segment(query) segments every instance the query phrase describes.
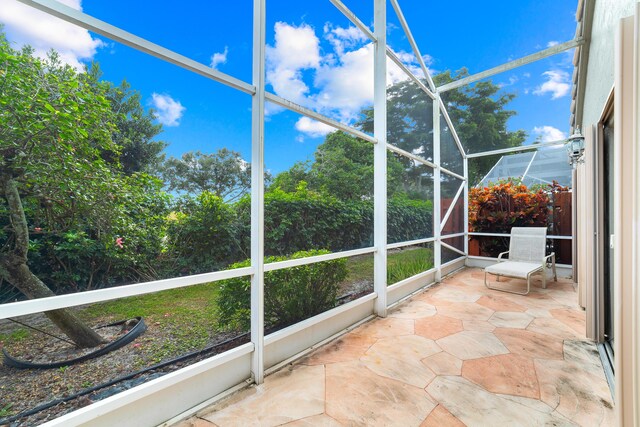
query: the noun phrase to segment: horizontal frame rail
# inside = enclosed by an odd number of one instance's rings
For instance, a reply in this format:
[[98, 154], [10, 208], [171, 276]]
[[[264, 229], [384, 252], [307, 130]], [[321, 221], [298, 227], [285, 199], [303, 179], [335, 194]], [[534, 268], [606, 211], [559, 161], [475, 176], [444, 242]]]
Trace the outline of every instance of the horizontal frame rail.
[[428, 166], [434, 169], [438, 169], [437, 165], [421, 157], [406, 151], [391, 144], [387, 142], [387, 149], [403, 156], [411, 159]]
[[56, 309], [71, 307], [152, 293], [234, 278], [253, 275], [253, 267], [245, 267], [243, 268], [161, 280], [149, 282], [102, 289], [71, 294], [35, 299], [0, 305], [0, 319], [44, 312]]
[[93, 32], [170, 63], [239, 90], [250, 95], [254, 95], [256, 91], [254, 86], [236, 78], [216, 70], [201, 63], [137, 36], [80, 11], [53, 0], [17, 0], [22, 3]]
[[484, 71], [455, 81], [439, 86], [436, 90], [440, 93], [461, 87], [494, 75], [499, 74], [524, 65], [561, 53], [565, 51], [582, 45], [585, 41], [581, 38], [577, 38], [548, 48], [530, 55], [525, 56]]
[[386, 248], [389, 249], [395, 249], [410, 246], [433, 242], [435, 241], [435, 237], [430, 237], [428, 238], [419, 239], [408, 241], [400, 242], [389, 244], [388, 244]]
[[387, 143], [387, 149], [403, 156], [411, 159], [428, 166], [434, 169], [439, 169], [445, 173], [461, 180], [466, 181], [465, 177], [449, 170], [440, 166], [438, 166], [434, 163], [427, 160], [421, 157], [406, 151], [393, 145], [394, 144]]
[[[510, 237], [510, 234], [504, 233], [496, 233], [474, 232], [469, 232], [468, 234], [471, 236], [476, 236], [499, 237]], [[573, 240], [573, 236], [546, 235], [547, 240], [548, 239], [561, 240]]]
[[372, 247], [339, 252], [320, 255], [297, 259], [287, 260], [264, 264], [264, 270], [265, 272], [278, 270], [321, 262], [355, 256], [375, 253], [378, 248]]
[[449, 170], [441, 166], [438, 168], [443, 172], [447, 174], [457, 178], [463, 181], [463, 182], [468, 180], [463, 176]]
[[334, 128], [338, 129], [357, 137], [375, 144], [378, 142], [375, 138], [365, 133], [350, 126], [346, 125], [328, 117], [274, 94], [270, 92], [265, 92], [265, 96], [266, 100], [289, 110], [302, 114]]
[[545, 147], [554, 146], [558, 146], [566, 144], [566, 140], [556, 140], [542, 143], [533, 144], [496, 150], [489, 151], [478, 153], [471, 153], [466, 156], [468, 159], [509, 153], [525, 151], [534, 150]]
[[447, 235], [444, 235], [440, 236], [440, 238], [441, 240], [453, 238], [465, 236], [468, 233], [462, 232], [458, 233], [455, 233]]

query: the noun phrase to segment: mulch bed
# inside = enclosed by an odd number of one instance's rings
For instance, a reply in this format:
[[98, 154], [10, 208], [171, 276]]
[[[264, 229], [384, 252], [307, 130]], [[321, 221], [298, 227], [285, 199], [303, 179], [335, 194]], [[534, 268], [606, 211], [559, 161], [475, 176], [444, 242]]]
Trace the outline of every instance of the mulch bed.
[[[17, 369], [0, 365], [0, 410], [9, 405], [0, 418], [0, 425], [5, 425], [3, 420], [21, 412], [52, 401], [70, 396], [93, 387], [144, 369], [140, 362], [150, 359], [145, 353], [149, 343], [159, 340], [168, 340], [166, 332], [159, 325], [151, 324], [145, 333], [132, 343], [100, 357], [73, 365], [55, 369]], [[117, 393], [232, 348], [249, 339], [245, 338], [204, 354], [139, 375], [134, 378], [51, 407], [37, 413], [8, 423], [11, 426], [29, 426], [38, 425]], [[29, 338], [13, 344], [7, 349], [13, 357], [42, 362], [50, 362], [62, 357], [74, 358], [83, 354], [87, 350], [76, 350], [68, 344], [43, 334], [34, 333]], [[107, 339], [114, 339], [122, 333], [121, 327], [98, 330]], [[219, 333], [209, 345], [232, 338], [238, 333]]]
[[[248, 336], [227, 342], [237, 336], [238, 332], [221, 332], [214, 334], [205, 347], [214, 346], [218, 343], [226, 343], [206, 353], [141, 374], [109, 387], [100, 389], [11, 422], [4, 421], [13, 416], [50, 402], [73, 395], [157, 364], [152, 351], [160, 344], [172, 347], [173, 333], [158, 322], [147, 322], [148, 330], [131, 343], [105, 355], [73, 365], [55, 369], [16, 369], [0, 364], [0, 426], [8, 425], [12, 427], [33, 426], [41, 424], [120, 392], [228, 350], [249, 341]], [[15, 358], [37, 362], [47, 362], [78, 357], [89, 350], [78, 350], [69, 344], [40, 333], [32, 332], [28, 338], [12, 343], [6, 350]], [[344, 286], [340, 305], [372, 292], [372, 284], [368, 280]], [[57, 335], [62, 334], [46, 321], [43, 315], [30, 316], [29, 323]], [[126, 332], [121, 326], [96, 329], [106, 339], [110, 341]], [[181, 348], [162, 358], [168, 360], [197, 349], [191, 348]], [[21, 326], [0, 320], [0, 332], [5, 333]], [[115, 319], [103, 319], [102, 325]], [[5, 345], [0, 340], [0, 349]]]

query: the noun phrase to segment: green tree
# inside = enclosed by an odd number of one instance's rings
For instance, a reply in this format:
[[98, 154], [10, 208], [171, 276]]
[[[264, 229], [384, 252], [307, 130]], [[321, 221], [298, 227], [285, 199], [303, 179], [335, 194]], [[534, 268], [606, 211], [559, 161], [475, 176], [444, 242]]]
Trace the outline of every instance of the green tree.
[[[278, 188], [286, 192], [295, 192], [303, 181], [307, 184], [307, 188], [316, 192], [330, 195], [341, 200], [354, 200], [371, 199], [373, 195], [374, 169], [373, 171], [374, 156], [373, 145], [368, 142], [340, 131], [329, 133], [324, 142], [319, 146], [314, 154], [314, 162], [297, 162], [290, 169], [279, 174], [275, 177], [271, 185], [273, 189]], [[405, 172], [403, 166], [395, 156], [389, 153], [388, 160], [388, 190], [390, 196], [399, 190]]]
[[[112, 139], [115, 145], [119, 147], [117, 162], [121, 165], [123, 172], [129, 175], [138, 172], [147, 172], [151, 173], [157, 171], [163, 159], [162, 151], [166, 148], [167, 143], [155, 139], [162, 131], [162, 125], [155, 122], [152, 108], [145, 111], [141, 101], [141, 95], [138, 91], [132, 90], [130, 84], [124, 79], [118, 86], [106, 81], [107, 87], [107, 98], [115, 115], [114, 121], [115, 128], [112, 134]], [[87, 71], [95, 76], [94, 80], [98, 81], [101, 76], [100, 68], [96, 63]], [[105, 152], [106, 160], [115, 161], [110, 156], [111, 152]]]
[[198, 151], [185, 153], [179, 158], [171, 157], [167, 159], [161, 169], [164, 178], [170, 191], [193, 193], [209, 192], [228, 201], [236, 200], [248, 192], [251, 186], [251, 173], [250, 164], [243, 160], [240, 153], [222, 147], [217, 152], [210, 154], [202, 153]]
[[[249, 245], [242, 244], [240, 240], [241, 228], [234, 205], [227, 203], [220, 197], [208, 191], [204, 191], [195, 197], [186, 196], [180, 199], [172, 212], [168, 217], [165, 244], [165, 269], [172, 275], [177, 271], [181, 274], [195, 274], [219, 270], [230, 264], [248, 256], [247, 250]], [[250, 225], [250, 221], [240, 221], [245, 225]]]
[[[463, 145], [468, 152], [478, 152], [520, 146], [526, 138], [526, 134], [523, 130], [511, 131], [507, 130], [507, 121], [517, 113], [507, 109], [507, 105], [514, 99], [515, 94], [501, 92], [500, 87], [489, 81], [482, 81], [443, 93], [442, 97], [457, 133]], [[406, 151], [419, 154], [428, 160], [432, 160], [433, 130], [433, 109], [432, 100], [416, 85], [410, 81], [402, 81], [387, 89], [387, 111], [388, 141]], [[495, 164], [495, 158], [485, 157], [469, 162], [469, 175], [472, 183], [480, 179]], [[449, 70], [434, 76], [434, 82], [439, 86], [464, 77], [468, 75], [468, 71], [463, 68], [453, 75]], [[441, 158], [441, 164], [451, 170], [459, 170], [463, 158], [454, 153]], [[366, 132], [373, 132], [373, 111], [370, 107], [364, 111], [364, 118], [358, 125]], [[420, 173], [410, 160], [404, 160], [410, 182], [416, 182]]]
[[[467, 151], [474, 153], [518, 146], [522, 145], [528, 135], [523, 130], [509, 131], [507, 127], [507, 121], [518, 113], [507, 109], [507, 105], [515, 98], [515, 94], [501, 91], [499, 86], [489, 80], [480, 82], [443, 93], [442, 97], [447, 106], [450, 117], [463, 144]], [[497, 160], [495, 157], [483, 157], [469, 162], [469, 177], [472, 184], [479, 181], [491, 168]], [[452, 76], [449, 70], [434, 77], [437, 86], [469, 76], [468, 70], [465, 67]]]
[[[30, 298], [45, 297], [55, 295], [28, 267], [30, 232], [22, 199], [28, 194], [38, 198], [39, 202], [50, 207], [49, 212], [58, 217], [89, 214], [101, 205], [100, 200], [107, 196], [104, 182], [109, 170], [99, 156], [100, 151], [116, 150], [110, 136], [113, 129], [111, 122], [112, 115], [105, 90], [85, 74], [78, 74], [71, 67], [62, 65], [53, 52], [44, 62], [34, 57], [29, 47], [19, 51], [12, 50], [4, 35], [0, 35], [0, 154], [0, 183], [3, 207], [8, 216], [7, 224], [2, 233], [0, 267], [0, 276]], [[102, 338], [68, 310], [52, 310], [45, 314], [80, 347], [92, 347], [102, 342]], [[73, 197], [72, 207], [64, 200]]]
[[[160, 235], [151, 235], [165, 215], [163, 211], [167, 197], [160, 192], [161, 182], [143, 173], [130, 171], [128, 176], [120, 165], [122, 149], [114, 140], [124, 134], [116, 127], [125, 123], [127, 115], [118, 113], [111, 101], [114, 89], [110, 84], [97, 80], [97, 73], [81, 72], [61, 63], [54, 51], [44, 60], [35, 58], [31, 49], [13, 50], [4, 36], [0, 34], [0, 279], [13, 285], [29, 298], [40, 298], [54, 295], [53, 289], [65, 281], [77, 281], [77, 272], [87, 270], [89, 288], [94, 281], [93, 273], [102, 269], [97, 263], [105, 263], [104, 271], [120, 271], [121, 275], [152, 276], [152, 269], [139, 263], [140, 255], [148, 252], [150, 257], [160, 251]], [[77, 318], [71, 310], [63, 309], [44, 313], [80, 347], [92, 347], [102, 342], [102, 338]]]

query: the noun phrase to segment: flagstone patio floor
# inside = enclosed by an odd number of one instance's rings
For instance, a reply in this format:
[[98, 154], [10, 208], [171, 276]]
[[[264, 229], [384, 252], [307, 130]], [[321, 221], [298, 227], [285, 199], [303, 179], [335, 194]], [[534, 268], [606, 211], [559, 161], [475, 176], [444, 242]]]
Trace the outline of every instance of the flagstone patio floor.
[[[578, 305], [575, 285], [569, 280], [550, 281], [546, 290], [540, 287], [541, 280], [536, 280], [530, 295], [522, 296], [485, 289], [482, 269], [465, 269], [403, 303], [390, 312], [387, 318], [377, 318], [362, 325], [294, 363], [267, 377], [263, 385], [249, 387], [183, 421], [179, 426], [447, 426], [614, 426], [611, 395], [595, 345], [584, 337], [585, 313]], [[524, 281], [501, 279], [499, 286], [523, 288]]]

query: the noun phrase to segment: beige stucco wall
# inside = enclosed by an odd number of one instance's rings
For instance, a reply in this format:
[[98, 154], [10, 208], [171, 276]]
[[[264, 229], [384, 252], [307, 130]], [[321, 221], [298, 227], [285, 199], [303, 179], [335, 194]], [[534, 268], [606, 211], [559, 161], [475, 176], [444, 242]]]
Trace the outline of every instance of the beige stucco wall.
[[590, 0], [595, 3], [589, 50], [589, 60], [587, 70], [584, 98], [584, 103], [581, 128], [585, 129], [588, 125], [596, 125], [614, 83], [614, 49], [616, 29], [620, 19], [634, 14], [636, 0]]
[[[638, 0], [595, 0], [586, 77], [581, 127], [588, 132], [598, 123], [612, 88], [615, 84], [615, 164], [614, 171], [617, 190], [615, 196], [616, 223], [614, 245], [614, 294], [616, 410], [620, 426], [640, 426], [640, 342], [638, 321], [640, 306], [638, 266], [634, 258], [640, 247], [640, 233], [638, 227], [640, 188], [640, 162], [638, 134], [638, 116], [640, 53], [638, 38], [638, 24], [633, 25]], [[590, 269], [598, 262], [590, 251], [596, 224], [587, 217], [596, 210], [590, 199], [598, 190], [589, 191], [589, 187], [593, 188], [594, 177], [588, 174], [597, 172], [592, 157], [595, 151], [588, 149], [586, 163], [578, 174], [579, 195], [584, 199], [577, 202], [577, 206], [585, 211], [577, 217], [578, 244], [586, 246], [578, 249], [578, 269], [577, 274], [580, 285], [597, 292], [598, 279]], [[595, 328], [588, 327], [596, 307], [587, 307], [588, 331], [592, 336]], [[625, 32], [620, 31], [620, 20], [627, 17], [624, 24]], [[593, 305], [593, 301], [588, 297], [586, 306]]]

